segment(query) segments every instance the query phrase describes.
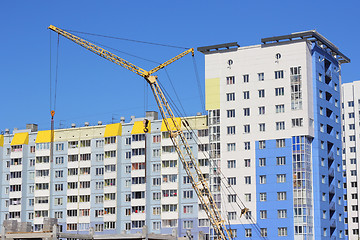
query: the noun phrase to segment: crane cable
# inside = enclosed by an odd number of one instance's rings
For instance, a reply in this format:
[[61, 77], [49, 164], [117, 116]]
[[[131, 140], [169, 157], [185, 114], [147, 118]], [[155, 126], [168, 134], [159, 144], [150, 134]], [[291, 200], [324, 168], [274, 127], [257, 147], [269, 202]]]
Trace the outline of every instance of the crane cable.
[[74, 33], [77, 33], [89, 35], [101, 37], [114, 39], [127, 41], [141, 43], [145, 44], [161, 46], [166, 47], [176, 48], [183, 49], [190, 49], [186, 47], [172, 45], [166, 44], [157, 43], [144, 41], [131, 39], [118, 37], [103, 35], [102, 34], [90, 33], [78, 31], [66, 29], [63, 30]]
[[197, 66], [196, 60], [194, 56], [192, 56], [194, 69], [196, 77], [198, 88], [199, 94], [202, 110], [202, 112], [205, 112], [205, 103], [201, 87], [200, 79]]

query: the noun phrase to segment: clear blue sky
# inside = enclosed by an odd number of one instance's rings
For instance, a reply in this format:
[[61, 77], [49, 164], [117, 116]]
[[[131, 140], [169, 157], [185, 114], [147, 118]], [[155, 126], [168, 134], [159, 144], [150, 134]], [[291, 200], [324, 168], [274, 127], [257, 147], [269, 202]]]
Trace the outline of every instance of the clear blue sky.
[[[260, 38], [286, 34], [294, 32], [315, 29], [335, 44], [346, 55], [353, 61], [349, 64], [344, 64], [342, 70], [343, 83], [360, 79], [359, 17], [360, 2], [356, 0], [348, 1], [255, 1], [198, 1], [194, 0], [172, 1], [81, 1], [26, 1], [1, 1], [0, 6], [1, 51], [0, 58], [1, 103], [0, 116], [0, 130], [18, 128], [25, 128], [26, 123], [38, 123], [40, 129], [50, 129], [49, 85], [50, 79], [50, 34], [47, 27], [51, 24], [60, 28], [187, 47], [195, 47], [236, 41], [242, 46], [260, 44]], [[69, 127], [72, 122], [80, 126], [86, 121], [95, 124], [100, 120], [108, 124], [114, 117], [118, 122], [122, 115], [129, 121], [131, 115], [144, 116], [145, 99], [149, 99], [146, 110], [157, 110], [150, 91], [146, 94], [146, 87], [142, 78], [112, 63], [105, 60], [61, 37], [59, 47], [57, 102], [56, 106], [55, 127], [59, 126], [60, 120], [64, 127]], [[188, 116], [203, 111], [191, 56], [187, 56], [167, 67], [167, 71]], [[139, 44], [124, 41], [85, 36], [89, 39], [137, 56], [159, 62], [163, 62], [180, 53], [181, 49], [168, 48]], [[156, 64], [124, 54], [113, 52], [145, 69], [152, 69]], [[204, 56], [197, 52], [195, 58], [200, 77], [202, 91], [204, 96]], [[162, 69], [159, 73], [159, 78], [169, 93], [175, 96], [166, 73]], [[55, 72], [56, 34], [52, 34], [53, 73]]]

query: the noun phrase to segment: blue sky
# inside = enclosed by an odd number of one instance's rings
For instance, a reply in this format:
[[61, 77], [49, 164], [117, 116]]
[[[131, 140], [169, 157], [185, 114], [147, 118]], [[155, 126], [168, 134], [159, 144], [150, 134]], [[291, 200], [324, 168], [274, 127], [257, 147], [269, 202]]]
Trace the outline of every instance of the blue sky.
[[[261, 38], [301, 31], [315, 29], [335, 44], [352, 62], [342, 66], [342, 78], [344, 83], [360, 79], [359, 68], [360, 64], [359, 29], [360, 18], [358, 12], [360, 5], [359, 1], [320, 1], [316, 0], [310, 1], [187, 1], [91, 1], [44, 1], [1, 1], [0, 6], [1, 51], [0, 58], [0, 100], [2, 104], [0, 111], [0, 130], [18, 128], [25, 128], [26, 123], [38, 123], [40, 129], [49, 129], [50, 125], [50, 62], [50, 34], [47, 27], [51, 24], [61, 28], [138, 40], [188, 47], [196, 47], [236, 41], [242, 46], [260, 44]], [[133, 73], [95, 55], [60, 36], [58, 62], [58, 81], [55, 126], [69, 127], [72, 122], [81, 127], [85, 121], [95, 124], [100, 120], [107, 123], [118, 121], [122, 115], [129, 121], [131, 115], [143, 116], [145, 110], [157, 110], [150, 91], [142, 78]], [[170, 79], [187, 115], [193, 115], [203, 110], [192, 57], [189, 55], [167, 67], [167, 73], [163, 70], [159, 72], [159, 78], [178, 106], [180, 105], [170, 83]], [[163, 62], [178, 54], [183, 50], [82, 35], [89, 39], [130, 54], [157, 62]], [[152, 69], [157, 64], [116, 51], [114, 53], [145, 69]], [[202, 95], [204, 95], [204, 56], [196, 51], [195, 60], [200, 78]], [[52, 71], [55, 72], [55, 63], [57, 35], [52, 32]], [[54, 82], [55, 73], [51, 77]]]

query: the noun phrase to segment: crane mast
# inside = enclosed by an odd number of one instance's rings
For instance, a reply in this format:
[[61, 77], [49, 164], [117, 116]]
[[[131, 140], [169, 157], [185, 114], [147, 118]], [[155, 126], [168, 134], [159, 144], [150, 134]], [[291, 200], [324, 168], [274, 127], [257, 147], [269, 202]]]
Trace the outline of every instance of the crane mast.
[[[227, 229], [224, 221], [216, 204], [207, 182], [199, 167], [185, 136], [181, 128], [181, 124], [177, 121], [173, 112], [162, 90], [157, 81], [157, 76], [152, 75], [152, 74], [190, 53], [194, 54], [194, 48], [189, 49], [149, 71], [147, 71], [139, 67], [94, 44], [54, 26], [50, 25], [48, 28], [81, 46], [106, 59], [131, 71], [145, 78], [145, 79], [149, 84], [153, 93], [164, 122], [170, 135], [170, 138], [172, 142], [194, 189], [208, 217], [218, 239], [225, 240], [232, 239], [231, 235]], [[194, 171], [190, 171], [193, 167]]]

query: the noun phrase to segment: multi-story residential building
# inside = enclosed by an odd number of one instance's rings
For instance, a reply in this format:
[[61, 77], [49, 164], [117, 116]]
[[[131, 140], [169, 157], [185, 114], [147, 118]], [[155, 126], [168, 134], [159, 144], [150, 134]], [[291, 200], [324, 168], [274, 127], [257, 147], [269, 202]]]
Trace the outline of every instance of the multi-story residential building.
[[[341, 148], [340, 65], [350, 61], [334, 44], [315, 31], [306, 31], [283, 36], [262, 39], [260, 45], [240, 47], [237, 43], [223, 44], [198, 48], [205, 56], [206, 108], [209, 112], [210, 155], [215, 166], [210, 172], [220, 176], [211, 176], [211, 183], [215, 197], [235, 234], [240, 238], [299, 239], [338, 239], [345, 238], [343, 188]], [[249, 210], [243, 217], [236, 203], [244, 203]], [[228, 180], [219, 187], [221, 180], [224, 175]], [[234, 191], [227, 192], [229, 184]]]
[[358, 186], [358, 177], [357, 175], [360, 171], [358, 161], [360, 159], [359, 155], [360, 149], [359, 150], [360, 124], [359, 120], [360, 108], [360, 81], [353, 81], [355, 82], [343, 84], [341, 88], [342, 92], [342, 128], [343, 148], [342, 150], [344, 170], [344, 180], [346, 188], [345, 197], [346, 203], [345, 223], [347, 223], [347, 232], [350, 239], [358, 239], [360, 226], [359, 223], [359, 202], [358, 198], [360, 193]]
[[[144, 118], [132, 119], [130, 123], [119, 123], [104, 125], [77, 127], [55, 130], [53, 148], [53, 155], [51, 159], [51, 131], [37, 131], [37, 126], [29, 124], [28, 129], [9, 131], [0, 136], [1, 192], [0, 221], [7, 219], [33, 223], [34, 231], [39, 231], [43, 229], [44, 217], [57, 218], [63, 232], [76, 233], [86, 233], [92, 227], [96, 234], [107, 234], [120, 233], [125, 230], [131, 233], [140, 232], [143, 225], [147, 225], [149, 232], [161, 234], [171, 234], [175, 227], [179, 236], [186, 236], [188, 229], [196, 240], [201, 232], [209, 234], [209, 223], [204, 212], [199, 209], [198, 199], [180, 162], [162, 120], [157, 120], [157, 113], [153, 113], [146, 117], [149, 121], [148, 131], [144, 132]], [[194, 131], [184, 132], [204, 174], [209, 176], [209, 169], [207, 155], [208, 135], [207, 116], [186, 117], [187, 122]], [[197, 145], [199, 140], [203, 145]]]

